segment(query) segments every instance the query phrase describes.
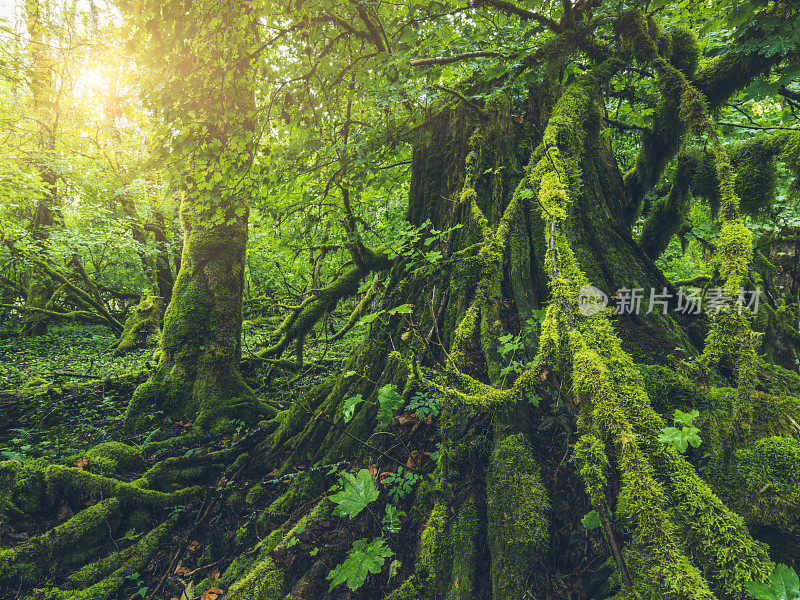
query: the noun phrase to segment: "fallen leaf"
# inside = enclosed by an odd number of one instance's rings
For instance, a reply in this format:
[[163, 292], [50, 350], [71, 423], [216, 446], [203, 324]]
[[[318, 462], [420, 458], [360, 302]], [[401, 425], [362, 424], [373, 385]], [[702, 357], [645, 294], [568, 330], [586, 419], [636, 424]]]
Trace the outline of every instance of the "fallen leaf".
[[368, 464], [368, 469], [371, 476], [374, 480], [378, 480], [378, 469], [377, 464], [370, 464], [369, 466]]
[[85, 457], [77, 459], [76, 458], [75, 465], [78, 469], [83, 470], [85, 466], [89, 465], [90, 459], [88, 458]]
[[541, 380], [544, 381], [545, 381], [549, 372], [550, 371], [544, 370], [543, 370], [540, 375]]
[[405, 425], [411, 423], [416, 423], [419, 421], [419, 417], [414, 413], [404, 413], [397, 416], [393, 419], [393, 425]]
[[225, 594], [223, 590], [217, 587], [213, 587], [203, 593], [200, 600], [216, 600], [220, 595]]
[[420, 466], [420, 459], [416, 452], [411, 452], [413, 453], [407, 457], [406, 467], [417, 470]]
[[219, 569], [216, 568], [211, 572], [210, 577], [213, 580], [218, 580], [221, 576]]
[[175, 569], [174, 574], [178, 576], [183, 576], [189, 573], [191, 569], [189, 569], [182, 564], [182, 561], [179, 561], [179, 562]]
[[186, 544], [186, 548], [191, 552], [197, 550], [200, 546], [199, 542], [193, 540], [189, 540]]

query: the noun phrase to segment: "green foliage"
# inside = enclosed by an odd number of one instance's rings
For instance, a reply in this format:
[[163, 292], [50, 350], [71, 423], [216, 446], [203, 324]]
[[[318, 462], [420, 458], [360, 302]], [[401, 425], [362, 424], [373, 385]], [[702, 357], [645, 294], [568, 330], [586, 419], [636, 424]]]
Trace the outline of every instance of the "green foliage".
[[661, 429], [662, 433], [659, 437], [659, 441], [673, 446], [681, 453], [685, 452], [690, 444], [696, 448], [700, 445], [702, 440], [698, 434], [700, 430], [695, 426], [693, 422], [699, 415], [699, 411], [694, 410], [689, 413], [684, 413], [676, 408], [674, 416], [674, 421], [682, 426], [680, 428], [676, 427], [665, 427]]
[[413, 313], [413, 305], [409, 304], [403, 304], [392, 309], [383, 310], [367, 314], [358, 321], [360, 325], [370, 324], [382, 315], [387, 315], [392, 316], [398, 314], [403, 314], [407, 315]]
[[379, 495], [369, 471], [362, 468], [355, 476], [347, 472], [341, 472], [340, 477], [343, 490], [331, 496], [330, 500], [338, 505], [332, 510], [335, 516], [347, 516], [351, 519], [358, 515], [369, 503], [377, 499]]
[[363, 584], [369, 573], [380, 573], [387, 558], [393, 556], [394, 552], [390, 548], [386, 547], [384, 538], [378, 537], [368, 543], [366, 537], [355, 541], [344, 562], [336, 567], [328, 574], [327, 579], [330, 580], [329, 591], [342, 583], [346, 583], [348, 588], [353, 591], [358, 590]]
[[352, 418], [354, 414], [356, 406], [363, 401], [363, 397], [360, 393], [345, 400], [342, 411], [345, 422], [349, 422]]
[[385, 513], [382, 523], [387, 532], [391, 534], [395, 534], [399, 532], [401, 528], [401, 518], [406, 514], [402, 511], [398, 510], [396, 506], [392, 504], [386, 504]]
[[384, 478], [384, 483], [390, 486], [388, 493], [391, 501], [397, 503], [404, 497], [411, 492], [416, 484], [420, 480], [420, 475], [410, 472], [399, 466], [396, 473], [391, 473]]
[[[517, 359], [518, 354], [524, 354], [526, 345], [530, 344], [530, 339], [533, 334], [537, 334], [546, 313], [545, 309], [533, 310], [531, 314], [526, 320], [525, 324], [518, 335], [510, 334], [504, 334], [497, 339], [500, 343], [498, 351], [508, 362], [506, 366], [502, 368], [500, 372], [505, 382], [505, 377], [510, 374], [518, 374], [522, 372], [529, 366], [529, 362]], [[529, 397], [530, 402], [538, 407], [538, 398], [534, 395]]]
[[595, 529], [601, 526], [600, 516], [596, 510], [592, 510], [586, 515], [581, 519], [581, 522], [586, 529], [589, 530]]
[[797, 600], [800, 596], [800, 580], [797, 574], [793, 568], [783, 564], [777, 564], [769, 578], [769, 583], [753, 582], [747, 582], [745, 585], [749, 594], [758, 600]]
[[378, 397], [379, 407], [377, 417], [380, 423], [387, 423], [393, 416], [403, 403], [403, 399], [401, 395], [397, 393], [394, 385], [388, 384], [378, 389]]
[[441, 401], [439, 397], [424, 392], [418, 391], [411, 397], [405, 407], [407, 411], [416, 413], [419, 418], [423, 419], [430, 415], [438, 416], [441, 410]]

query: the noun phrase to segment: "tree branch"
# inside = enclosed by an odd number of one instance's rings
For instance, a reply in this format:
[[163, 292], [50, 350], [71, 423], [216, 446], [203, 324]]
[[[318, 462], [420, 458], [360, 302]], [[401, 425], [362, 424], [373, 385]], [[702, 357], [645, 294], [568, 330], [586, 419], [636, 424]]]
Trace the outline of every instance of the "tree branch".
[[511, 3], [504, 0], [476, 0], [472, 5], [476, 8], [487, 6], [496, 8], [505, 13], [516, 16], [524, 20], [531, 20], [549, 28], [556, 33], [561, 33], [563, 29], [560, 23], [550, 18], [528, 10]]
[[505, 57], [504, 55], [498, 52], [486, 51], [476, 51], [474, 52], [469, 52], [447, 57], [435, 57], [411, 60], [409, 64], [412, 66], [421, 66], [444, 65], [459, 61], [485, 57]]

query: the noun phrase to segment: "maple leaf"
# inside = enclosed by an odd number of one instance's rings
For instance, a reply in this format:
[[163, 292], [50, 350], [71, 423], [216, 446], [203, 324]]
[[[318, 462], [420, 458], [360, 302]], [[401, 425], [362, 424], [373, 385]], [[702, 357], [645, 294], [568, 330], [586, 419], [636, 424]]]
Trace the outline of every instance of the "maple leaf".
[[330, 497], [331, 501], [337, 504], [333, 512], [337, 516], [349, 516], [351, 519], [361, 512], [369, 503], [377, 499], [379, 495], [368, 469], [361, 469], [355, 477], [350, 473], [344, 472], [340, 475], [344, 489]]
[[385, 546], [385, 540], [382, 536], [373, 540], [368, 544], [366, 538], [355, 541], [352, 548], [344, 562], [336, 567], [328, 574], [327, 579], [331, 581], [329, 588], [329, 592], [339, 584], [346, 582], [349, 589], [354, 591], [360, 588], [369, 573], [379, 573], [384, 565], [386, 558], [395, 555], [391, 549]]

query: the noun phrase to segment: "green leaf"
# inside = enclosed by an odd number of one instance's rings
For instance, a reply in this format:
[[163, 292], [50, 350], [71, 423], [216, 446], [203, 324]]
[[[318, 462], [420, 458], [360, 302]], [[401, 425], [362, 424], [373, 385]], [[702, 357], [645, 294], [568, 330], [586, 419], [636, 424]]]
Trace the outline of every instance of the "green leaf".
[[406, 514], [402, 511], [398, 511], [395, 505], [390, 504], [386, 505], [384, 520], [383, 518], [383, 523], [387, 531], [392, 534], [398, 533], [400, 531], [401, 527], [400, 517]]
[[375, 487], [372, 477], [367, 469], [361, 469], [355, 477], [350, 473], [344, 472], [341, 475], [341, 479], [344, 489], [330, 497], [330, 500], [338, 505], [333, 509], [333, 514], [337, 516], [349, 516], [351, 519], [361, 512], [368, 504], [378, 498], [379, 493]]
[[413, 309], [413, 305], [409, 304], [404, 304], [387, 311], [389, 315], [402, 314], [408, 314], [412, 313]]
[[353, 416], [355, 411], [355, 407], [364, 400], [360, 393], [345, 400], [342, 411], [344, 418], [345, 422], [349, 422], [349, 421]]
[[380, 423], [387, 423], [403, 403], [403, 397], [396, 392], [393, 385], [388, 384], [378, 389], [378, 399], [380, 406], [377, 416]]
[[693, 422], [699, 415], [699, 411], [693, 410], [689, 413], [685, 413], [681, 411], [676, 409], [674, 416], [674, 420], [683, 424], [690, 427], [693, 426]]
[[358, 325], [362, 325], [369, 324], [376, 320], [379, 316], [386, 311], [380, 311], [372, 313], [366, 315], [359, 320]]
[[794, 569], [783, 564], [778, 564], [770, 576], [770, 581], [775, 600], [793, 600], [800, 595], [800, 582]]
[[397, 575], [403, 563], [395, 558], [390, 564], [389, 569], [389, 578], [390, 580]]
[[746, 582], [745, 586], [748, 592], [752, 596], [758, 600], [776, 600], [774, 593], [770, 585], [764, 583], [752, 582]]
[[662, 433], [659, 437], [659, 441], [672, 445], [681, 453], [685, 452], [690, 444], [694, 447], [698, 447], [702, 441], [699, 435], [699, 429], [696, 427], [684, 427], [680, 429], [673, 427], [666, 427], [662, 429]]
[[592, 510], [586, 515], [581, 519], [582, 524], [587, 530], [591, 530], [600, 527], [601, 523], [599, 516], [596, 510]]
[[355, 591], [361, 587], [369, 573], [380, 573], [386, 559], [395, 554], [390, 548], [386, 547], [384, 538], [378, 537], [368, 544], [365, 538], [355, 541], [352, 548], [344, 562], [336, 567], [328, 574], [327, 579], [331, 581], [329, 588], [329, 592], [338, 585], [345, 582], [350, 590]]

